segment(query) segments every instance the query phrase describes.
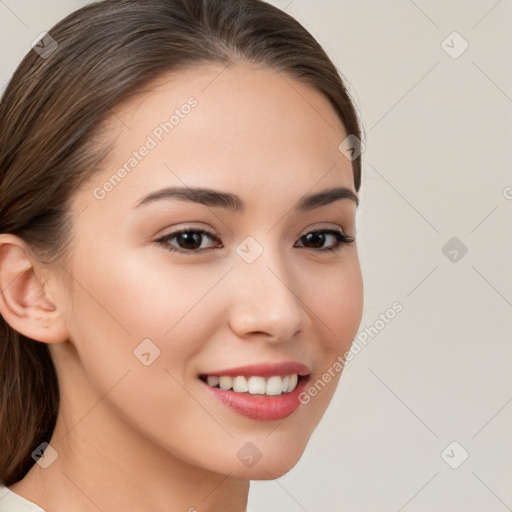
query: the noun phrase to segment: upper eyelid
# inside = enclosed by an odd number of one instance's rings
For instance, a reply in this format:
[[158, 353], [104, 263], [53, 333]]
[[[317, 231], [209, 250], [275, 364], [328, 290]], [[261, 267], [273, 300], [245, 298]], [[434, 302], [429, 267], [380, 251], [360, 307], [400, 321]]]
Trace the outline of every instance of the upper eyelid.
[[[185, 227], [183, 228], [178, 228], [174, 230], [159, 236], [157, 240], [164, 238], [168, 238], [174, 236], [184, 233], [191, 232], [199, 232], [220, 240], [220, 236], [216, 232], [206, 228], [198, 227]], [[346, 235], [350, 235], [349, 231], [342, 227], [338, 226], [335, 227], [331, 226], [322, 226], [318, 227], [314, 227], [308, 228], [302, 235], [298, 236], [301, 237], [312, 232], [321, 231], [326, 231], [330, 230], [339, 231]], [[353, 231], [355, 232], [355, 228]]]
[[215, 233], [215, 232], [208, 229], [195, 227], [189, 228], [179, 228], [172, 231], [159, 237], [160, 238], [167, 238], [175, 236], [183, 233], [194, 232], [198, 232], [204, 235], [207, 235], [213, 238], [220, 239], [220, 236]]
[[[314, 223], [313, 227], [309, 227], [305, 229], [304, 234], [306, 234], [312, 231], [334, 229], [341, 230], [344, 234], [349, 234], [350, 230], [342, 226], [343, 222], [338, 221], [338, 223], [334, 222], [329, 222], [325, 221], [324, 223], [320, 222]], [[216, 230], [210, 227], [206, 227], [199, 225], [191, 226], [187, 226], [185, 221], [185, 226], [181, 227], [169, 228], [173, 230], [160, 236], [166, 236], [178, 233], [192, 231], [204, 231], [213, 235], [220, 237]], [[352, 225], [350, 221], [347, 223], [350, 227]], [[355, 230], [355, 226], [352, 229], [353, 232]], [[232, 231], [231, 229], [228, 231]]]

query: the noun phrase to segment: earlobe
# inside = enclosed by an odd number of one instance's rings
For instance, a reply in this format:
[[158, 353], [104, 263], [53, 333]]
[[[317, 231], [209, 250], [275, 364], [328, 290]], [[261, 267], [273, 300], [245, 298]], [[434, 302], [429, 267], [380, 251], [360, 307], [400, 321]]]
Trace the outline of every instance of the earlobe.
[[14, 329], [29, 338], [38, 341], [49, 343], [58, 343], [68, 339], [68, 332], [60, 312], [54, 302], [48, 289], [48, 281], [42, 282], [38, 277], [35, 266], [36, 258], [28, 252], [24, 241], [15, 235], [7, 234], [0, 234], [0, 312], [7, 323]]

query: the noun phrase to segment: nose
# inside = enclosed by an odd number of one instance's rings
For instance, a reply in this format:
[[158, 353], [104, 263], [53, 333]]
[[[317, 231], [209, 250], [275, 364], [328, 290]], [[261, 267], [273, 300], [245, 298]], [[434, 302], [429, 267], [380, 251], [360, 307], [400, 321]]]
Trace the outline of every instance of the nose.
[[291, 339], [306, 327], [309, 318], [306, 304], [301, 296], [297, 280], [292, 274], [291, 268], [285, 269], [283, 263], [278, 263], [277, 258], [264, 257], [265, 252], [257, 260], [249, 264], [244, 261], [238, 261], [231, 275], [233, 288], [232, 303], [230, 314], [230, 325], [232, 329], [239, 337], [244, 339], [257, 337], [274, 342], [283, 342]]

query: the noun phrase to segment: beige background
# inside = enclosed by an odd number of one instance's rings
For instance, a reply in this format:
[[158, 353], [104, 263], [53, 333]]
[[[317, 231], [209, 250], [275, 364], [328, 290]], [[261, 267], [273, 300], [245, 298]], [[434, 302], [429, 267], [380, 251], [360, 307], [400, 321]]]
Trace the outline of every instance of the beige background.
[[[359, 246], [365, 284], [365, 307], [360, 333], [374, 326], [373, 336], [346, 368], [332, 404], [297, 467], [277, 481], [252, 483], [249, 512], [351, 511], [408, 512], [432, 511], [499, 512], [512, 509], [512, 347], [512, 187], [511, 147], [512, 133], [512, 3], [508, 0], [413, 0], [364, 1], [340, 0], [276, 0], [271, 2], [300, 20], [323, 45], [345, 77], [358, 106], [366, 132], [363, 181], [358, 219]], [[86, 2], [77, 0], [0, 0], [0, 91], [37, 35]], [[396, 300], [404, 309], [382, 328], [376, 322]], [[457, 465], [466, 451], [470, 456], [455, 470], [447, 464]], [[457, 245], [441, 251], [453, 236]], [[459, 56], [465, 40], [469, 47]], [[462, 257], [461, 244], [468, 248]]]

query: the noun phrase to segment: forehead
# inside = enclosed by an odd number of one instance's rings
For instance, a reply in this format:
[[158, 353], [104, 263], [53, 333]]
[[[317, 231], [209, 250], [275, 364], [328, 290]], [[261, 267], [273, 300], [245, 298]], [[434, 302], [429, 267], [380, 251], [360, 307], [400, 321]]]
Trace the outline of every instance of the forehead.
[[291, 191], [294, 198], [315, 187], [344, 185], [353, 189], [352, 164], [337, 148], [347, 135], [339, 118], [327, 98], [313, 87], [269, 68], [241, 64], [227, 68], [217, 65], [197, 67], [165, 75], [144, 88], [137, 96], [115, 108], [109, 124], [109, 131], [115, 139], [114, 149], [104, 170], [98, 174], [90, 188], [104, 184], [118, 170], [124, 168], [122, 180], [109, 191], [109, 197], [134, 201], [146, 191], [150, 192], [158, 186], [181, 185], [211, 186], [244, 194], [243, 190], [282, 190], [275, 197], [283, 200], [283, 188]]
[[[344, 130], [343, 126], [327, 98], [312, 85], [298, 81], [286, 73], [277, 71], [267, 66], [243, 62], [227, 66], [211, 63], [193, 66], [162, 75], [142, 88], [133, 98], [117, 106], [112, 112], [126, 126], [131, 121], [140, 120], [148, 110], [157, 109], [154, 113], [161, 117], [164, 116], [185, 98], [193, 96], [201, 102], [202, 110], [214, 114], [223, 114], [218, 118], [219, 124], [223, 118], [240, 117], [247, 112], [254, 114], [269, 114], [269, 108], [277, 116], [294, 112], [299, 116], [318, 117], [318, 122], [334, 130]], [[242, 112], [236, 107], [244, 107]]]

